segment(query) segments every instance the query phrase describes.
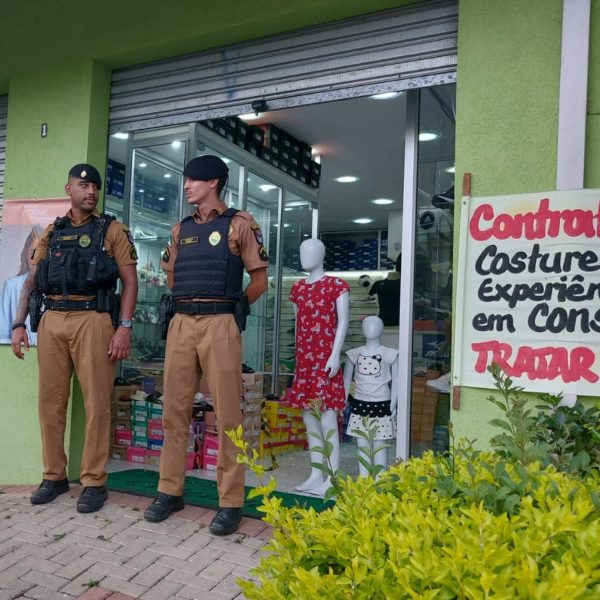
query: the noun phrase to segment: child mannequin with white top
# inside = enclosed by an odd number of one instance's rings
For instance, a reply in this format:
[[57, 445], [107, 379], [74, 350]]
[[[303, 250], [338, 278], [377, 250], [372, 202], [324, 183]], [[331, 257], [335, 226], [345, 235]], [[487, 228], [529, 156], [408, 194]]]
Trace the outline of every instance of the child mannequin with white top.
[[[296, 318], [296, 366], [292, 386], [287, 395], [292, 405], [303, 408], [303, 420], [307, 429], [311, 463], [326, 464], [326, 456], [313, 450], [317, 446], [323, 446], [326, 441], [330, 441], [334, 448], [329, 460], [334, 473], [339, 467], [339, 437], [336, 411], [345, 409], [346, 397], [343, 378], [340, 368], [340, 353], [348, 327], [349, 315], [349, 286], [343, 279], [325, 275], [323, 264], [325, 253], [324, 243], [317, 239], [307, 239], [300, 245], [300, 259], [302, 267], [308, 274], [308, 278], [295, 282], [290, 292]], [[300, 491], [323, 496], [330, 486], [330, 481], [323, 471], [316, 467], [312, 467], [307, 480], [295, 488]], [[311, 413], [310, 402], [320, 399], [322, 413], [320, 421]]]
[[[369, 316], [364, 319], [362, 326], [366, 344], [346, 352], [348, 359], [345, 364], [344, 373], [344, 384], [352, 410], [347, 428], [347, 434], [356, 437], [359, 456], [368, 463], [371, 459], [368, 455], [368, 440], [356, 434], [356, 430], [366, 432], [364, 418], [368, 427], [373, 424], [378, 427], [374, 442], [374, 455], [373, 460], [376, 465], [387, 466], [387, 448], [386, 441], [395, 437], [395, 417], [397, 404], [398, 350], [383, 346], [380, 341], [384, 326], [383, 321], [378, 316]], [[364, 477], [368, 475], [367, 467], [359, 459], [359, 474]], [[354, 395], [350, 397], [349, 392], [353, 376], [355, 384]]]

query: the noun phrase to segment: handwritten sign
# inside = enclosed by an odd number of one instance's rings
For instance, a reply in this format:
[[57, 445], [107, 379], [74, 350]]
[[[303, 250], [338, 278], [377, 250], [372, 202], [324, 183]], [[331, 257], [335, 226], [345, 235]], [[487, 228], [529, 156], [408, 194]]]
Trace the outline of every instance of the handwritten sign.
[[468, 207], [468, 229], [460, 233], [468, 237], [463, 258], [465, 281], [462, 305], [463, 317], [460, 369], [460, 384], [478, 387], [494, 387], [487, 367], [494, 361], [520, 386], [530, 391], [600, 396], [600, 190], [578, 190], [486, 198], [471, 198]]

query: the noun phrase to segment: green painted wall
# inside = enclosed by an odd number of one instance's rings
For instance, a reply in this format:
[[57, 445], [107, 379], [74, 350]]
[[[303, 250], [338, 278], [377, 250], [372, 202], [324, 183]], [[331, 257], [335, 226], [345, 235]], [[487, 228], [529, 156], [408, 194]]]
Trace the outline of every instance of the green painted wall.
[[[562, 13], [562, 0], [504, 0], [460, 0], [457, 86], [456, 187], [461, 190], [463, 172], [472, 173], [472, 196], [482, 196], [552, 190], [556, 184], [556, 166]], [[600, 3], [592, 2], [585, 182], [586, 187], [600, 187], [600, 19]], [[491, 437], [500, 432], [488, 423], [496, 415], [496, 409], [485, 399], [492, 391], [462, 388], [460, 411], [451, 412], [455, 434], [478, 440], [479, 445], [485, 446]], [[455, 257], [459, 253], [455, 239]]]
[[562, 7], [562, 0], [504, 0], [461, 0], [459, 7], [459, 34], [457, 84], [457, 129], [456, 140], [457, 180], [462, 186], [462, 172], [472, 172], [473, 195], [508, 194], [555, 188]]
[[0, 485], [10, 483], [33, 483], [41, 479], [41, 451], [40, 432], [37, 414], [37, 395], [38, 391], [37, 378], [37, 358], [35, 349], [30, 349], [23, 361], [18, 360], [12, 353], [10, 346], [0, 344], [0, 418], [2, 422], [0, 440]]
[[600, 188], [600, 58], [600, 2], [596, 1], [591, 3], [591, 21], [588, 76], [588, 109], [587, 120], [586, 143], [585, 186], [589, 188]]
[[[9, 98], [6, 167], [4, 194], [6, 199], [51, 197], [64, 196], [64, 187], [70, 167], [79, 162], [90, 161], [102, 166], [105, 162], [107, 140], [108, 98], [110, 87], [110, 71], [104, 66], [82, 59], [71, 64], [68, 70], [63, 65], [23, 72], [11, 79]], [[48, 136], [42, 139], [40, 132], [42, 123], [48, 123]], [[71, 68], [77, 72], [77, 77], [73, 77]]]

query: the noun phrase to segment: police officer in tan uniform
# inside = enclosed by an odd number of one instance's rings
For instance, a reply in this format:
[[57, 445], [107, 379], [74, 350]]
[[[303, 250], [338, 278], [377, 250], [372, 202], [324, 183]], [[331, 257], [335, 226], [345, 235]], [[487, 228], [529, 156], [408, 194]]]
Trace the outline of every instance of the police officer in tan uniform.
[[237, 530], [241, 520], [241, 508], [244, 502], [244, 467], [236, 462], [237, 450], [224, 431], [238, 427], [242, 421], [240, 402], [242, 394], [242, 351], [241, 334], [234, 319], [234, 305], [242, 293], [242, 279], [244, 269], [250, 274], [250, 282], [243, 292], [251, 305], [267, 288], [268, 259], [259, 227], [249, 213], [228, 208], [219, 196], [229, 176], [226, 164], [218, 157], [206, 155], [191, 160], [184, 169], [185, 182], [184, 189], [189, 204], [195, 207], [195, 212], [173, 227], [171, 242], [163, 254], [161, 265], [166, 272], [175, 304], [175, 313], [168, 329], [164, 379], [164, 403], [163, 414], [164, 442], [161, 456], [158, 495], [144, 513], [145, 520], [155, 522], [165, 520], [171, 513], [184, 507], [183, 492], [185, 473], [185, 455], [194, 399], [201, 375], [207, 379], [214, 404], [218, 425], [219, 448], [217, 460], [217, 480], [219, 496], [219, 509], [210, 526], [211, 532], [217, 535], [227, 535]]
[[[44, 230], [33, 256], [32, 267], [21, 293], [15, 321], [12, 325], [12, 349], [17, 358], [24, 359], [23, 349], [29, 350], [29, 341], [25, 320], [30, 310], [30, 296], [41, 298], [45, 307], [37, 332], [39, 375], [39, 417], [41, 430], [43, 459], [43, 482], [30, 498], [33, 504], [47, 503], [69, 490], [64, 438], [72, 374], [74, 369], [82, 388], [86, 418], [84, 447], [80, 468], [80, 478], [83, 489], [77, 503], [78, 513], [96, 512], [106, 501], [106, 464], [109, 456], [110, 442], [111, 397], [116, 362], [129, 356], [131, 341], [131, 321], [137, 294], [136, 253], [132, 238], [127, 227], [113, 219], [96, 211], [102, 180], [97, 170], [89, 164], [79, 164], [70, 169], [65, 190], [71, 201], [71, 207], [66, 216], [58, 219]], [[115, 330], [111, 310], [118, 319], [115, 288], [119, 277], [122, 283], [120, 319]]]

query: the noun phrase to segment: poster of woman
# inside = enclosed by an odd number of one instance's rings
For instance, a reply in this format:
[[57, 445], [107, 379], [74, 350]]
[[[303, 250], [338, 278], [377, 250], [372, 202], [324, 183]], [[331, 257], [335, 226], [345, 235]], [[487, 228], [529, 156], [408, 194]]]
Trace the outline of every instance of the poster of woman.
[[[11, 329], [23, 284], [29, 273], [31, 259], [36, 246], [43, 231], [56, 217], [65, 215], [70, 206], [69, 198], [62, 199], [26, 200], [8, 200], [4, 203], [0, 244], [0, 344], [11, 344]], [[27, 319], [30, 344], [36, 345], [36, 335], [31, 333]]]

